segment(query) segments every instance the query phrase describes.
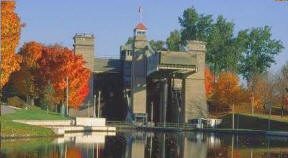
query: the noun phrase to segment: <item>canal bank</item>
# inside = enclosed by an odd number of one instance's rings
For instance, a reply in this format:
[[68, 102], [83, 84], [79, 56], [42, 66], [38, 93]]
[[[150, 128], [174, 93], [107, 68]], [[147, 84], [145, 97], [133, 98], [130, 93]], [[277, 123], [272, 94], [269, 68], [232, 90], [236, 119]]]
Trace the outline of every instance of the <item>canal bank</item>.
[[[223, 122], [219, 127], [215, 128], [205, 128], [201, 129], [193, 127], [188, 124], [169, 124], [165, 127], [161, 124], [157, 124], [154, 126], [135, 126], [130, 123], [126, 122], [107, 121], [105, 125], [102, 120], [102, 126], [90, 124], [76, 124], [76, 120], [72, 120], [66, 117], [64, 117], [56, 113], [47, 112], [42, 110], [38, 108], [30, 108], [26, 110], [24, 109], [19, 109], [12, 113], [1, 116], [2, 129], [1, 134], [1, 138], [14, 138], [37, 137], [54, 137], [61, 136], [65, 133], [74, 132], [84, 132], [101, 131], [105, 132], [110, 131], [119, 131], [123, 130], [142, 131], [175, 132], [208, 132], [212, 133], [233, 134], [253, 135], [276, 136], [281, 136], [288, 137], [288, 133], [286, 129], [288, 127], [288, 123], [284, 121], [271, 120], [271, 126], [274, 131], [268, 130], [267, 129], [267, 119], [261, 119], [258, 117], [239, 115], [240, 121], [238, 126], [237, 122], [235, 126], [239, 129], [231, 129], [231, 118], [229, 115], [223, 118]], [[284, 129], [280, 131], [275, 131], [276, 129]], [[245, 129], [238, 127], [247, 127]], [[252, 127], [255, 129], [247, 129]], [[84, 120], [83, 120], [82, 122], [88, 122]], [[236, 119], [238, 116], [236, 114]], [[265, 125], [262, 124], [266, 123]]]
[[55, 137], [62, 136], [66, 133], [77, 132], [92, 132], [97, 131], [102, 132], [115, 131], [117, 128], [106, 126], [106, 119], [102, 118], [79, 118], [73, 119], [59, 115], [58, 113], [44, 111], [39, 108], [35, 107], [30, 107], [27, 109], [18, 109], [13, 113], [5, 114], [1, 116], [1, 138], [5, 139], [8, 138], [24, 138], [47, 137]]
[[12, 113], [8, 113], [1, 115], [1, 138], [14, 138], [35, 137], [55, 137], [57, 136], [51, 129], [43, 127], [30, 125], [16, 122], [12, 121], [15, 120], [41, 120], [45, 119], [52, 120], [68, 120], [68, 118], [60, 115], [56, 113], [44, 111], [37, 107], [32, 107], [32, 106], [26, 109], [17, 109]]

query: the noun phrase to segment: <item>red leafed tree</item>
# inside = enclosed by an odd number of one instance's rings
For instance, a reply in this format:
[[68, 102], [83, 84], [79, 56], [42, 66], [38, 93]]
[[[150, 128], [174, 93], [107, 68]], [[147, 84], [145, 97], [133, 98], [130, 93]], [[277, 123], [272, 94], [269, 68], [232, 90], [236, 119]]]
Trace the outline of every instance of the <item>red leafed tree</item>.
[[211, 73], [210, 69], [207, 67], [205, 69], [205, 85], [206, 95], [208, 99], [211, 97], [213, 91], [213, 87], [215, 78], [215, 75]]
[[34, 101], [38, 96], [39, 88], [36, 83], [36, 81], [38, 74], [37, 69], [38, 71], [39, 65], [37, 64], [37, 60], [41, 57], [42, 51], [42, 46], [40, 43], [34, 42], [29, 42], [24, 44], [20, 50], [19, 54], [22, 58], [22, 62], [20, 64], [21, 67], [20, 70], [12, 74], [10, 78], [12, 84], [17, 91], [19, 95], [20, 95], [26, 98], [26, 101], [32, 105], [34, 105]]
[[82, 56], [78, 56], [74, 55], [72, 50], [58, 46], [51, 46], [43, 48], [42, 56], [38, 61], [40, 67], [39, 72], [40, 77], [41, 85], [45, 85], [49, 82], [51, 83], [55, 92], [55, 100], [60, 104], [64, 103], [65, 95], [65, 90], [67, 86], [66, 82], [67, 76], [69, 80], [69, 106], [76, 108], [82, 103], [89, 92], [88, 85], [87, 86], [90, 76], [90, 71], [86, 68], [84, 66], [85, 63]]
[[68, 147], [67, 149], [67, 153], [66, 157], [69, 158], [82, 158], [82, 157], [81, 153], [79, 149], [75, 147]]
[[15, 1], [1, 1], [1, 50], [0, 75], [1, 76], [0, 81], [0, 89], [7, 83], [11, 74], [15, 71], [19, 70], [20, 68], [19, 64], [21, 61], [21, 57], [16, 54], [16, 49], [19, 43], [19, 41], [21, 33], [21, 26], [20, 19], [18, 15], [15, 11]]

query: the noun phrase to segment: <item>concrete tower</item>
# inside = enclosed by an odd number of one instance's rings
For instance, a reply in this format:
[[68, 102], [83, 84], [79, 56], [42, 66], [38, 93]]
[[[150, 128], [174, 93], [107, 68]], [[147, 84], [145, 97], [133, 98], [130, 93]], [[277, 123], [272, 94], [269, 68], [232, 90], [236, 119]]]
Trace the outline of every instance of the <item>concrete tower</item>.
[[76, 34], [73, 39], [74, 39], [74, 54], [77, 55], [82, 55], [83, 58], [86, 63], [85, 66], [87, 68], [91, 71], [91, 74], [89, 82], [89, 93], [86, 99], [84, 104], [92, 104], [93, 94], [93, 78], [94, 60], [94, 35], [92, 34], [88, 34], [83, 33], [79, 34]]
[[187, 46], [187, 53], [189, 53], [196, 56], [196, 58], [197, 72], [192, 74], [188, 76], [182, 80], [182, 84], [183, 88], [182, 88], [184, 112], [183, 120], [186, 122], [190, 119], [201, 118], [206, 118], [208, 114], [208, 109], [206, 100], [205, 85], [205, 59], [206, 47], [206, 43], [201, 41], [188, 41]]
[[132, 93], [131, 97], [132, 105], [132, 111], [134, 114], [136, 119], [140, 119], [143, 118], [144, 120], [147, 115], [146, 112], [146, 99], [147, 97], [146, 92], [146, 88], [147, 62], [146, 53], [148, 50], [148, 43], [146, 35], [147, 28], [141, 22], [135, 27], [134, 32], [134, 41], [133, 45], [132, 64], [131, 72], [132, 86], [131, 85]]

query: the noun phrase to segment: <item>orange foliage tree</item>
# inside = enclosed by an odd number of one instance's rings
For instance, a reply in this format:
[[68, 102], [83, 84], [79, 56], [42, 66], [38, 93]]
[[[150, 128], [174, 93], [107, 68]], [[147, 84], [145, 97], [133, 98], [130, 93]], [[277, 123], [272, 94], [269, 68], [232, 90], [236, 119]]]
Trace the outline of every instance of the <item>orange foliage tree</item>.
[[84, 66], [85, 63], [82, 56], [74, 55], [72, 50], [58, 46], [47, 47], [43, 48], [42, 56], [38, 61], [40, 67], [39, 69], [39, 73], [41, 85], [45, 85], [49, 82], [51, 83], [55, 92], [54, 96], [58, 104], [63, 104], [65, 97], [65, 90], [67, 87], [66, 80], [68, 76], [69, 82], [69, 106], [76, 108], [82, 103], [89, 92], [88, 86], [88, 82], [90, 77], [90, 71], [86, 68]]
[[42, 51], [43, 47], [42, 44], [38, 43], [34, 41], [26, 43], [25, 43], [21, 49], [20, 50], [19, 54], [22, 56], [22, 60], [21, 67], [25, 66], [26, 67], [33, 70], [37, 69], [39, 67], [37, 61], [41, 56], [42, 55]]
[[12, 72], [19, 70], [20, 67], [19, 64], [21, 60], [21, 57], [15, 54], [17, 46], [18, 46], [21, 32], [21, 27], [20, 20], [19, 16], [15, 12], [15, 1], [1, 1], [1, 71], [0, 88], [1, 88], [7, 83]]
[[233, 73], [229, 72], [221, 72], [219, 76], [218, 80], [215, 85], [215, 92], [213, 96], [214, 103], [219, 107], [221, 111], [225, 111], [225, 108], [229, 107], [238, 103], [240, 98], [241, 98], [241, 88], [239, 84], [239, 79], [237, 75]]
[[13, 74], [11, 77], [12, 82], [13, 86], [17, 91], [22, 96], [26, 97], [26, 101], [33, 105], [34, 105], [34, 100], [37, 96], [39, 89], [39, 87], [37, 83], [37, 79], [39, 66], [36, 61], [41, 57], [42, 51], [42, 46], [40, 43], [34, 42], [29, 42], [24, 44], [22, 48], [20, 50], [19, 55], [21, 55], [22, 59], [21, 65], [21, 69]]
[[66, 157], [69, 158], [82, 158], [82, 157], [81, 153], [79, 149], [75, 147], [68, 147], [67, 149], [67, 153]]
[[205, 85], [206, 95], [208, 99], [212, 96], [214, 82], [215, 80], [215, 75], [211, 73], [210, 69], [207, 67], [205, 69]]
[[262, 87], [263, 89], [264, 85], [266, 85], [265, 81], [263, 76], [259, 75], [255, 75], [254, 77], [253, 75], [253, 82], [252, 86], [249, 87], [252, 87], [248, 90], [250, 90], [251, 98], [251, 106], [256, 107], [254, 108], [259, 108], [263, 105], [264, 97], [263, 92], [264, 94]]

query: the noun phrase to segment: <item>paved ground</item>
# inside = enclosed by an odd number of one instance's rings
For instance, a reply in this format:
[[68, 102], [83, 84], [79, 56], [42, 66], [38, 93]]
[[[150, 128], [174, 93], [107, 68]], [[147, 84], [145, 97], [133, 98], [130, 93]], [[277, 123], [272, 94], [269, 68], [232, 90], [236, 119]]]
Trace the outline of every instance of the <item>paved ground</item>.
[[9, 106], [1, 106], [1, 113], [2, 115], [7, 114], [15, 113], [17, 108], [16, 108]]

